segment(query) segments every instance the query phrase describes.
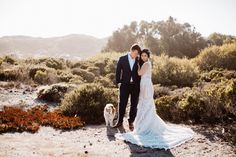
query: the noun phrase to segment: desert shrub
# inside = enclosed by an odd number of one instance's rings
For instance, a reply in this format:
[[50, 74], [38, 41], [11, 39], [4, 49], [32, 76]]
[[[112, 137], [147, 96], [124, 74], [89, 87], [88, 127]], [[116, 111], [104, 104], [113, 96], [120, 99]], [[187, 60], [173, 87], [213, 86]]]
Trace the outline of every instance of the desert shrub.
[[199, 80], [202, 81], [209, 82], [213, 82], [215, 83], [223, 81], [228, 80], [235, 78], [236, 78], [236, 71], [234, 70], [218, 69], [212, 69], [214, 70], [203, 72], [201, 73], [200, 76]]
[[115, 60], [109, 59], [106, 61], [105, 74], [115, 73], [118, 60], [118, 59]]
[[115, 86], [112, 81], [108, 78], [100, 76], [101, 77], [96, 77], [94, 81], [94, 83], [97, 83], [103, 86], [103, 87], [107, 87], [107, 88], [111, 87], [115, 87]]
[[167, 95], [170, 95], [170, 90], [172, 90], [168, 87], [161, 86], [158, 84], [154, 85], [153, 84], [154, 90], [154, 99]]
[[174, 57], [169, 57], [165, 55], [162, 55], [158, 57], [154, 57], [152, 75], [153, 83], [156, 84], [160, 84], [164, 86], [176, 85], [180, 87], [185, 86], [192, 86], [193, 84], [197, 79], [199, 75], [197, 68], [191, 61], [185, 58], [182, 59]]
[[16, 59], [12, 56], [6, 55], [3, 59], [3, 61], [11, 64], [16, 64]]
[[60, 109], [62, 110], [65, 115], [68, 115], [73, 116], [77, 114], [81, 119], [87, 123], [94, 124], [99, 124], [103, 122], [104, 122], [103, 112], [104, 108], [107, 103], [111, 103], [116, 104], [117, 100], [117, 89], [110, 89], [104, 88], [104, 87], [97, 84], [88, 84], [82, 86], [78, 89], [66, 94], [65, 97], [61, 103]]
[[96, 76], [100, 76], [101, 75], [100, 70], [98, 67], [93, 67], [95, 66], [91, 67], [88, 67], [88, 71], [91, 72]]
[[63, 64], [64, 64], [62, 60], [53, 58], [50, 58], [46, 59], [45, 63], [47, 67], [53, 68], [57, 70], [58, 69], [63, 69]]
[[232, 80], [224, 82], [223, 82], [216, 84], [208, 84], [203, 87], [203, 89], [198, 88], [194, 88], [191, 92], [187, 93], [186, 92], [184, 97], [179, 103], [179, 104], [186, 112], [188, 118], [193, 120], [197, 122], [204, 122], [211, 123], [222, 122], [230, 118], [235, 117], [236, 117], [236, 105], [235, 107], [236, 99], [236, 80]]
[[215, 83], [208, 83], [200, 87], [195, 87], [190, 90], [188, 90], [181, 95], [164, 96], [160, 98], [156, 99], [157, 113], [159, 113], [164, 119], [172, 121], [177, 121], [175, 120], [182, 121], [191, 120], [197, 123], [211, 123], [226, 122], [231, 119], [236, 119], [236, 79], [232, 79], [223, 82]]
[[76, 77], [74, 75], [69, 72], [64, 71], [60, 70], [62, 71], [57, 71], [57, 74], [61, 82], [70, 82], [70, 80], [74, 77]]
[[157, 113], [160, 117], [166, 120], [178, 123], [183, 121], [184, 119], [185, 121], [185, 115], [183, 114], [183, 110], [180, 109], [182, 108], [178, 108], [178, 102], [180, 98], [177, 96], [170, 96], [166, 95], [168, 96], [164, 96], [157, 99], [155, 99], [155, 101]]
[[97, 62], [93, 65], [100, 69], [100, 73], [101, 75], [105, 75], [106, 71], [105, 73], [105, 69], [106, 63], [103, 61], [99, 61]]
[[42, 88], [38, 90], [37, 97], [40, 100], [42, 100], [54, 102], [61, 102], [62, 98], [63, 100], [64, 95], [68, 90], [69, 89], [69, 85], [63, 84], [53, 84], [53, 85], [42, 87]]
[[66, 60], [65, 63], [66, 67], [71, 68], [72, 68], [73, 64], [73, 61], [69, 60]]
[[71, 70], [72, 74], [81, 76], [83, 79], [89, 83], [93, 82], [95, 78], [95, 75], [91, 72], [89, 72], [86, 70], [78, 68], [74, 68], [72, 69]]
[[3, 61], [3, 60], [0, 56], [0, 67], [2, 65]]
[[43, 83], [47, 82], [47, 73], [48, 72], [39, 70], [37, 71], [36, 72], [36, 73], [34, 77], [34, 79], [37, 83], [41, 84], [45, 84]]
[[124, 55], [124, 53], [108, 52], [110, 53], [100, 53], [94, 56], [89, 59], [90, 62], [94, 63], [94, 66], [98, 67], [100, 69], [100, 73], [103, 77], [104, 76], [111, 73], [115, 73], [115, 69], [117, 64], [117, 62], [120, 56]]
[[36, 72], [39, 70], [43, 72], [47, 71], [46, 70], [45, 68], [41, 67], [33, 67], [29, 69], [29, 77], [33, 79], [34, 79]]
[[16, 69], [3, 69], [5, 70], [0, 70], [0, 80], [3, 81], [14, 81], [18, 79], [19, 74]]
[[21, 109], [13, 107], [4, 107], [2, 112], [1, 110], [0, 113], [0, 133], [9, 132], [21, 132], [26, 131], [31, 132], [33, 133], [38, 131], [41, 124], [42, 125], [47, 126], [51, 126], [57, 129], [69, 130], [78, 128], [83, 126], [85, 124], [77, 117], [68, 117], [63, 115], [60, 110], [55, 110], [52, 112], [48, 112], [48, 108], [45, 104], [44, 106], [37, 106], [32, 108], [25, 111]]
[[74, 76], [72, 76], [74, 77], [70, 79], [69, 83], [78, 84], [83, 84], [85, 82], [81, 76], [76, 76], [78, 75]]
[[109, 79], [115, 86], [116, 84], [115, 73], [109, 73], [111, 74], [107, 74], [105, 77]]
[[0, 80], [5, 81], [12, 81], [19, 82], [27, 84], [33, 85], [33, 80], [31, 79], [30, 78], [28, 74], [29, 73], [29, 69], [27, 65], [23, 64], [14, 65], [10, 66], [6, 64], [4, 64], [2, 68], [0, 70]]
[[71, 68], [75, 68], [86, 69], [92, 66], [93, 66], [94, 63], [89, 61], [90, 60], [82, 60], [84, 61], [79, 61], [74, 63], [71, 67]]
[[236, 63], [235, 65], [236, 57], [236, 43], [232, 43], [234, 44], [225, 44], [221, 46], [213, 46], [206, 48], [203, 50], [201, 52], [196, 58], [195, 61], [197, 65], [198, 65], [200, 70], [211, 70], [215, 68], [222, 68], [230, 70], [236, 70]]
[[57, 76], [57, 71], [53, 69], [49, 68], [39, 67], [33, 67], [29, 68], [29, 77], [37, 83], [40, 84], [52, 84], [60, 82], [60, 79], [58, 75]]

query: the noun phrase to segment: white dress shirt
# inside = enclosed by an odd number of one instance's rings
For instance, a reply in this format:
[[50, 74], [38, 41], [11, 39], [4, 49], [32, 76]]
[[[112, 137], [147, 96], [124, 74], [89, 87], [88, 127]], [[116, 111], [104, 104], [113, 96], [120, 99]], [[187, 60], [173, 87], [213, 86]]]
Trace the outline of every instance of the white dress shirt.
[[[130, 54], [130, 51], [128, 54], [128, 59], [131, 70], [132, 71], [135, 61], [135, 57], [133, 60]], [[130, 82], [133, 82], [132, 75], [131, 78]]]

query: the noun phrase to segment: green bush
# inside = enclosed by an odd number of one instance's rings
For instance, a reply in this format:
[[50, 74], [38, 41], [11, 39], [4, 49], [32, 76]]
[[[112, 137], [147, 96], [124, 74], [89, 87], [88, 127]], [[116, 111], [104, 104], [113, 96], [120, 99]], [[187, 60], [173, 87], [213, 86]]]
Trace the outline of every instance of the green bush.
[[96, 77], [94, 83], [98, 83], [103, 86], [108, 88], [109, 87], [115, 87], [115, 86], [112, 81], [108, 78], [100, 76], [101, 77]]
[[62, 71], [57, 71], [57, 74], [61, 82], [70, 82], [71, 79], [74, 78], [74, 75], [68, 72]]
[[8, 55], [4, 57], [3, 61], [11, 64], [16, 64], [16, 59], [14, 57], [10, 56], [8, 56]]
[[207, 72], [202, 72], [200, 75], [200, 79], [199, 79], [200, 81], [211, 82], [217, 83], [218, 82], [229, 80], [235, 78], [236, 78], [236, 71], [234, 70], [219, 69], [215, 69], [213, 70], [212, 70], [208, 72], [206, 71]]
[[107, 103], [111, 103], [116, 104], [117, 100], [117, 89], [108, 89], [96, 84], [88, 84], [80, 87], [80, 88], [73, 91], [65, 95], [65, 97], [62, 102], [60, 107], [64, 114], [67, 115], [73, 116], [76, 114], [84, 121], [87, 123], [94, 124], [99, 124], [103, 122], [104, 122], [103, 112], [104, 108]]
[[160, 84], [164, 86], [176, 85], [180, 87], [187, 86], [192, 86], [199, 76], [199, 74], [196, 66], [189, 60], [185, 58], [182, 59], [174, 57], [169, 57], [165, 55], [162, 55], [158, 57], [154, 57], [152, 75], [153, 83], [156, 84]]
[[69, 83], [78, 84], [83, 84], [84, 82], [83, 78], [80, 76], [76, 76], [78, 75], [74, 76], [72, 76], [74, 77], [70, 79]]
[[155, 84], [157, 85], [153, 85], [154, 89], [154, 99], [167, 95], [170, 95], [170, 88], [168, 87], [164, 87], [159, 85], [161, 84]]
[[98, 67], [92, 67], [94, 66], [90, 67], [89, 66], [88, 71], [91, 72], [96, 76], [100, 76], [101, 75], [100, 70]]
[[103, 77], [104, 76], [108, 74], [115, 73], [117, 62], [120, 56], [125, 55], [124, 53], [108, 52], [110, 53], [100, 53], [95, 56], [94, 56], [88, 60], [90, 61], [88, 62], [94, 63], [94, 66], [98, 67], [100, 69], [100, 73]]
[[52, 84], [60, 82], [60, 79], [58, 75], [57, 76], [57, 71], [53, 69], [49, 68], [39, 67], [33, 67], [29, 69], [29, 77], [37, 83], [40, 84]]
[[1, 59], [0, 57], [0, 67], [2, 65], [3, 61], [2, 57]]
[[48, 72], [39, 70], [37, 71], [36, 72], [36, 73], [34, 77], [34, 79], [37, 83], [41, 84], [45, 84], [43, 83], [47, 82], [47, 73]]
[[115, 73], [116, 70], [117, 60], [118, 59], [114, 60], [109, 59], [106, 61], [105, 74]]
[[78, 68], [74, 68], [71, 70], [72, 74], [81, 76], [83, 79], [89, 83], [92, 83], [94, 81], [95, 77], [95, 75], [93, 73], [83, 69]]
[[207, 83], [200, 87], [195, 87], [190, 90], [188, 90], [181, 95], [164, 96], [160, 98], [156, 99], [157, 112], [161, 115], [164, 119], [172, 121], [180, 121], [191, 120], [197, 123], [215, 123], [227, 121], [231, 119], [236, 119], [236, 79], [229, 80], [217, 83]]
[[105, 69], [106, 63], [103, 61], [99, 61], [97, 62], [93, 65], [100, 69], [100, 73], [101, 75], [105, 75], [106, 71], [105, 73]]
[[69, 89], [69, 85], [63, 84], [54, 84], [52, 85], [43, 87], [40, 89], [39, 90], [37, 94], [37, 98], [40, 100], [43, 100], [51, 102], [61, 102], [62, 98], [63, 100], [64, 95]]
[[75, 68], [86, 69], [92, 66], [94, 63], [87, 60], [85, 61], [79, 61], [75, 63], [71, 66], [71, 68]]
[[47, 67], [53, 68], [57, 70], [58, 69], [63, 69], [63, 61], [58, 59], [51, 58], [47, 58], [49, 59], [46, 59], [46, 63], [45, 63]]
[[183, 110], [182, 109], [178, 107], [178, 102], [180, 98], [177, 96], [164, 96], [155, 100], [156, 107], [157, 113], [160, 117], [166, 120], [171, 121], [177, 123], [181, 122], [185, 120], [185, 114], [183, 114]]
[[41, 67], [33, 67], [29, 69], [29, 77], [33, 79], [35, 78], [35, 75], [38, 70], [43, 71], [41, 72], [45, 72], [47, 70], [45, 68]]
[[109, 79], [115, 86], [116, 84], [115, 73], [109, 73], [111, 74], [107, 74], [105, 77]]
[[236, 63], [235, 65], [236, 57], [236, 43], [232, 43], [234, 44], [225, 44], [221, 46], [213, 46], [206, 48], [203, 50], [201, 52], [196, 58], [195, 61], [198, 66], [199, 66], [200, 70], [211, 70], [215, 68], [222, 68], [230, 70], [236, 70]]
[[17, 70], [15, 69], [3, 69], [5, 70], [0, 70], [0, 80], [3, 81], [14, 81], [18, 79], [19, 74]]

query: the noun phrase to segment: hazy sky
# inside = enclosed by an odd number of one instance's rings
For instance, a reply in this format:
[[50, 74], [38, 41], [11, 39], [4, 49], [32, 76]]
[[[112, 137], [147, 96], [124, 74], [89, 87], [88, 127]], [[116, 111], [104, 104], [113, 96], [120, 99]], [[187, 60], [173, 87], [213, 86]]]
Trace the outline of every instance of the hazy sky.
[[236, 35], [236, 0], [115, 0], [37, 0], [0, 0], [0, 36], [11, 35], [28, 35], [42, 37], [60, 36], [70, 34], [86, 34], [101, 38], [104, 37], [110, 36], [115, 29], [120, 28], [125, 24], [128, 24], [132, 21], [139, 21], [143, 20], [150, 21], [154, 20], [155, 21], [165, 20], [170, 16], [172, 16], [182, 23], [187, 22], [196, 27], [196, 30], [204, 36], [208, 36], [211, 32], [218, 32], [226, 34]]

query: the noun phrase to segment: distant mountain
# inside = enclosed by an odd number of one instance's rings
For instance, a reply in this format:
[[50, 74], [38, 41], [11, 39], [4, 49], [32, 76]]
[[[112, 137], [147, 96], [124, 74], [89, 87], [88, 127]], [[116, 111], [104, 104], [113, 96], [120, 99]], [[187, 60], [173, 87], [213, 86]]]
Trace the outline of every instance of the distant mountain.
[[75, 34], [65, 36], [46, 38], [35, 37], [25, 36], [5, 36], [0, 38], [0, 53], [1, 55], [6, 54], [13, 54], [21, 58], [24, 57], [44, 57], [42, 56], [54, 57], [73, 58], [71, 59], [78, 58], [86, 58], [95, 55], [95, 54], [100, 52], [102, 48], [106, 45], [107, 41], [107, 38], [101, 39], [96, 38], [92, 36], [87, 35]]

